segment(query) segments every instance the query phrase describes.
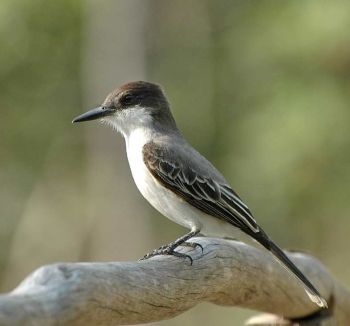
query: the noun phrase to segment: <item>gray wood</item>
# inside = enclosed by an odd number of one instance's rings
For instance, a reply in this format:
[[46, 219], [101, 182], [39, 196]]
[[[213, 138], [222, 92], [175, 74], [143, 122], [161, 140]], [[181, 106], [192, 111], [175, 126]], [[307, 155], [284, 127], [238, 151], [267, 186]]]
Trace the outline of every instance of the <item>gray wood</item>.
[[[221, 305], [244, 307], [287, 317], [299, 317], [312, 314], [319, 308], [311, 302], [300, 285], [266, 252], [239, 242], [212, 238], [197, 238], [193, 240], [204, 246], [204, 253], [199, 249], [181, 248], [182, 252], [189, 253], [194, 260], [193, 265], [187, 260], [169, 256], [158, 256], [148, 260], [131, 262], [83, 263], [59, 263], [41, 267], [30, 275], [12, 292], [0, 296], [0, 325], [119, 325], [143, 323], [171, 318], [191, 308], [201, 302], [210, 302]], [[287, 254], [317, 286], [325, 298], [333, 298], [332, 314], [331, 319], [339, 325], [350, 325], [350, 296], [348, 291], [338, 284], [322, 264], [313, 257], [299, 253]], [[267, 325], [267, 323], [255, 323], [251, 320], [249, 325]]]

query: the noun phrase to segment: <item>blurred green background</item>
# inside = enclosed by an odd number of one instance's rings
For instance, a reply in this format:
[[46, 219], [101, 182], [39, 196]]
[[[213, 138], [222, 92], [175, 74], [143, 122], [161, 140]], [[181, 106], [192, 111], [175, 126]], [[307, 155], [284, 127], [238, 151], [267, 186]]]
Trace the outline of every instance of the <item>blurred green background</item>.
[[[11, 290], [31, 271], [41, 265], [59, 261], [83, 261], [132, 260], [184, 233], [183, 229], [162, 217], [151, 208], [136, 190], [129, 172], [122, 138], [100, 124], [71, 125], [73, 117], [99, 104], [110, 90], [127, 81], [142, 79], [161, 83], [170, 99], [175, 117], [186, 138], [219, 168], [252, 209], [258, 221], [282, 247], [307, 251], [320, 258], [343, 284], [350, 285], [348, 250], [349, 246], [350, 184], [350, 1], [243, 1], [213, 0], [167, 1], [155, 0], [87, 1], [1, 0], [0, 5], [0, 186], [0, 290]], [[156, 325], [237, 325], [254, 312], [203, 304], [176, 318]]]

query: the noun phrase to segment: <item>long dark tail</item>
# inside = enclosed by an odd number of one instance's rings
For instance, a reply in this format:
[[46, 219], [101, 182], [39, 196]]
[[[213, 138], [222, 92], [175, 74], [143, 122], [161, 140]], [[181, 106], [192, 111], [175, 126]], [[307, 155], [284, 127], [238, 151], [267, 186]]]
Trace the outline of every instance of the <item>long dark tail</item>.
[[305, 290], [312, 302], [316, 303], [319, 307], [328, 308], [326, 300], [322, 297], [318, 291], [302, 272], [299, 269], [287, 256], [274, 242], [270, 240], [263, 230], [260, 229], [260, 232], [250, 235], [254, 238], [263, 246], [273, 254], [282, 264], [297, 280], [301, 282]]

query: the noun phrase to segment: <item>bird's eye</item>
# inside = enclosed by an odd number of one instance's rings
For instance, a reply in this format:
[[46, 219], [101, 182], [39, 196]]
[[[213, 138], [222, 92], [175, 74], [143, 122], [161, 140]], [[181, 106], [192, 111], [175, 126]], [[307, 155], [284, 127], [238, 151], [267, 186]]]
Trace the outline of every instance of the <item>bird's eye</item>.
[[130, 105], [132, 103], [133, 97], [131, 94], [126, 94], [120, 98], [120, 103], [124, 106]]

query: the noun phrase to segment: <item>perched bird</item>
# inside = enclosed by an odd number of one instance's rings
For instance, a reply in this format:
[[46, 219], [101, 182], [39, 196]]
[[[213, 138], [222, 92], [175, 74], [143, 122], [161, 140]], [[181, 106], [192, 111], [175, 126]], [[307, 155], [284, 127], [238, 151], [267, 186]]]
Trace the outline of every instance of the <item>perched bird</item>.
[[142, 195], [161, 213], [173, 221], [189, 229], [188, 233], [166, 246], [163, 246], [144, 257], [148, 258], [157, 255], [164, 254], [185, 257], [189, 257], [174, 250], [180, 245], [197, 245], [187, 241], [199, 233], [203, 235], [232, 238], [237, 230], [251, 237], [272, 253], [301, 283], [312, 301], [321, 307], [327, 307], [327, 302], [313, 285], [286, 255], [268, 236], [257, 223], [250, 210], [231, 187], [219, 171], [187, 142], [179, 131], [171, 112], [169, 103], [160, 86], [148, 82], [138, 81], [128, 83], [118, 88], [109, 94], [101, 106], [76, 117], [73, 122], [79, 122], [98, 119], [109, 124], [124, 136], [126, 143], [127, 155], [131, 171], [135, 182]]

